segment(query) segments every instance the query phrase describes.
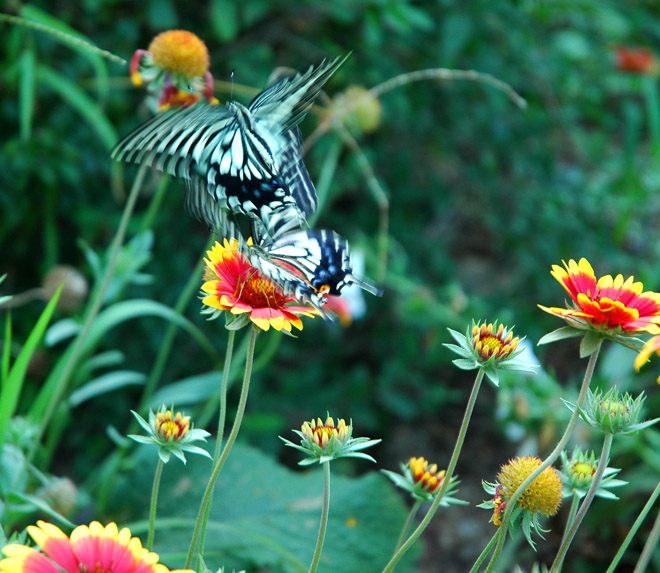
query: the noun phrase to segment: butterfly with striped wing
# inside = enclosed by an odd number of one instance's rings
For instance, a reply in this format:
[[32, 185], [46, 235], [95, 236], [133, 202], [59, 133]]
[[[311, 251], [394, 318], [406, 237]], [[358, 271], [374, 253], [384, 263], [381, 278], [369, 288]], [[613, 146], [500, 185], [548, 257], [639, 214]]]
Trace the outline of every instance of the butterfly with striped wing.
[[188, 188], [187, 205], [193, 214], [211, 226], [215, 225], [219, 218], [214, 203], [236, 215], [246, 215], [269, 242], [288, 232], [306, 227], [306, 218], [315, 211], [317, 204], [316, 192], [303, 161], [298, 127], [323, 86], [345, 60], [347, 56], [324, 61], [317, 67], [310, 67], [306, 72], [281, 79], [257, 95], [247, 107], [233, 100], [223, 107], [199, 103], [191, 107], [164, 113], [140, 126], [116, 145], [112, 153], [113, 159], [146, 165], [184, 179]]

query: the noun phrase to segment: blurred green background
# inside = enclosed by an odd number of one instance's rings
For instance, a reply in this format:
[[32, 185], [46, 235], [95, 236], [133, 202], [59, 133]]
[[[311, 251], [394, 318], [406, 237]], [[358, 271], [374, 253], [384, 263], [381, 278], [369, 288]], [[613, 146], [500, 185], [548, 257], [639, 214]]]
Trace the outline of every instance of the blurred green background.
[[[357, 434], [384, 439], [373, 455], [389, 470], [415, 454], [446, 465], [472, 377], [454, 368], [442, 343], [449, 341], [447, 327], [463, 331], [472, 319], [504, 322], [532, 344], [560, 323], [535, 305], [561, 306], [565, 293], [548, 272], [563, 259], [587, 257], [598, 274], [633, 274], [650, 290], [660, 290], [660, 194], [660, 102], [655, 52], [660, 43], [660, 9], [653, 3], [422, 1], [375, 0], [202, 2], [81, 0], [23, 3], [7, 0], [1, 11], [71, 28], [96, 45], [126, 59], [164, 29], [182, 28], [194, 32], [208, 44], [218, 99], [226, 102], [233, 70], [237, 97], [245, 101], [243, 85], [262, 90], [276, 65], [303, 70], [327, 57], [353, 52], [325, 88], [330, 99], [354, 85], [370, 88], [402, 73], [438, 67], [484, 72], [510, 84], [528, 103], [524, 111], [494, 87], [477, 82], [432, 80], [409, 83], [381, 95], [382, 118], [368, 134], [349, 124], [361, 156], [333, 129], [316, 139], [305, 160], [326, 201], [315, 225], [339, 231], [365, 259], [365, 273], [385, 287], [383, 298], [365, 296], [366, 312], [347, 328], [315, 320], [294, 340], [269, 332], [258, 340], [257, 362], [242, 440], [293, 466], [297, 458], [276, 439], [309, 418], [327, 414], [353, 419]], [[38, 289], [54, 266], [71, 265], [93, 285], [95, 254], [102, 257], [117, 228], [125, 195], [136, 169], [113, 166], [108, 154], [113, 143], [147, 117], [143, 90], [131, 87], [127, 67], [70, 47], [44, 33], [0, 22], [0, 236], [4, 293], [33, 292], [12, 313], [15, 346], [20, 347], [43, 308]], [[570, 399], [584, 370], [574, 340], [535, 350], [544, 372], [535, 383], [526, 378], [506, 380], [500, 393], [485, 387], [458, 470], [471, 505], [481, 502], [480, 479], [493, 480], [499, 466], [515, 453], [546, 452], [563, 418], [559, 396]], [[200, 261], [209, 233], [183, 209], [183, 185], [173, 180], [157, 204], [158, 173], [149, 176], [129, 228], [130, 249], [126, 250], [106, 306], [125, 300], [148, 299], [173, 307]], [[96, 470], [115, 448], [106, 435], [108, 425], [124, 434], [142, 391], [128, 387], [91, 399], [69, 411], [51, 448], [50, 472], [68, 476], [96, 497]], [[632, 483], [616, 506], [596, 505], [573, 550], [572, 571], [603, 570], [656, 480], [660, 467], [652, 430], [641, 437], [622, 439], [611, 465], [626, 468], [621, 476]], [[216, 385], [227, 335], [220, 321], [206, 323], [194, 295], [182, 312], [212, 340], [217, 358], [208, 355], [190, 335], [179, 331], [159, 382], [164, 397], [213, 430]], [[434, 526], [418, 570], [464, 571], [474, 560], [475, 540], [490, 534], [487, 513], [460, 508]], [[121, 367], [148, 376], [169, 325], [160, 318], [145, 317], [125, 322], [103, 336], [95, 351], [122, 353], [107, 371]], [[598, 380], [633, 392], [649, 391], [648, 411], [658, 410], [655, 364], [635, 376], [632, 352], [613, 349], [600, 364]], [[45, 345], [33, 359], [20, 405], [25, 411], [65, 346]], [[623, 70], [618, 55], [622, 47], [648, 47], [654, 60], [645, 69]], [[329, 101], [323, 99], [302, 125], [303, 135], [311, 134]], [[82, 300], [58, 311], [55, 320], [80, 320]], [[387, 212], [373, 193], [374, 177], [390, 199]], [[595, 528], [600, 512], [607, 512], [609, 524]], [[75, 384], [83, 385], [93, 374], [82, 370]], [[356, 464], [345, 471], [363, 473], [365, 468]], [[593, 437], [585, 432], [578, 438], [587, 445]], [[385, 273], [379, 254], [387, 248]], [[552, 525], [560, 532], [561, 516]]]

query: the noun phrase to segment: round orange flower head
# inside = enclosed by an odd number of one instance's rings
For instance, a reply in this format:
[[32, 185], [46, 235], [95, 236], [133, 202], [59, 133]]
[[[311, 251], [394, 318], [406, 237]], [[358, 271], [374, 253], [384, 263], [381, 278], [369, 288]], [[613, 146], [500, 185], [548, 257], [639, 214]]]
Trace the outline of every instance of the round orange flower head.
[[590, 330], [609, 335], [636, 335], [643, 332], [654, 334], [660, 333], [660, 294], [649, 291], [643, 292], [643, 283], [634, 281], [632, 276], [624, 280], [620, 274], [615, 277], [607, 275], [597, 279], [591, 264], [584, 257], [578, 262], [572, 259], [567, 263], [563, 262], [564, 268], [553, 264], [551, 274], [564, 288], [574, 304], [567, 308], [562, 308], [539, 306], [544, 311], [562, 318], [572, 327], [579, 330]]
[[159, 34], [151, 41], [148, 50], [137, 50], [132, 57], [130, 64], [131, 79], [134, 85], [150, 84], [150, 93], [158, 94], [158, 111], [164, 111], [170, 107], [190, 105], [198, 101], [202, 93], [211, 104], [219, 103], [213, 96], [213, 79], [209, 71], [210, 60], [208, 50], [203, 41], [193, 33], [183, 30], [170, 30]]
[[314, 318], [319, 312], [311, 307], [298, 304], [294, 297], [285, 293], [279, 286], [262, 275], [260, 271], [250, 265], [246, 258], [239, 250], [239, 242], [235, 239], [224, 239], [223, 244], [216, 242], [212, 249], [207, 252], [205, 279], [202, 290], [205, 295], [201, 303], [206, 307], [202, 312], [209, 313], [213, 319], [224, 310], [238, 318], [226, 326], [232, 329], [238, 329], [251, 322], [257, 327], [265, 331], [271, 328], [286, 333], [291, 333], [293, 327], [299, 330], [303, 329], [302, 317]]
[[[548, 467], [528, 486], [519, 498], [511, 518], [511, 524], [521, 524], [525, 537], [533, 548], [534, 544], [531, 538], [531, 532], [535, 531], [542, 536], [545, 531], [539, 524], [539, 515], [551, 516], [557, 513], [562, 499], [562, 482], [558, 472], [552, 467]], [[484, 490], [495, 497], [491, 500], [484, 503], [478, 507], [494, 510], [492, 520], [495, 525], [501, 525], [501, 516], [505, 509], [509, 500], [522, 484], [543, 463], [540, 458], [533, 456], [515, 457], [502, 467], [495, 483], [483, 482]]]
[[328, 416], [325, 422], [318, 418], [309, 422], [304, 422], [300, 431], [293, 430], [301, 439], [301, 444], [296, 444], [280, 437], [286, 445], [294, 448], [309, 456], [299, 462], [299, 465], [307, 465], [315, 463], [324, 463], [340, 457], [357, 457], [376, 462], [373, 458], [361, 451], [380, 442], [380, 439], [374, 440], [364, 437], [352, 438], [352, 423], [346, 424], [345, 419], [339, 419], [336, 425], [332, 417]]
[[2, 549], [6, 557], [0, 561], [0, 573], [79, 573], [84, 572], [123, 573], [195, 573], [191, 570], [181, 570], [171, 571], [164, 565], [159, 563], [159, 555], [143, 548], [139, 538], [132, 537], [129, 528], [118, 529], [116, 523], [111, 523], [104, 527], [98, 522], [94, 521], [89, 526], [82, 525], [74, 529], [69, 537], [55, 525], [39, 520], [36, 526], [28, 526], [27, 531], [42, 551], [21, 544], [9, 544]]

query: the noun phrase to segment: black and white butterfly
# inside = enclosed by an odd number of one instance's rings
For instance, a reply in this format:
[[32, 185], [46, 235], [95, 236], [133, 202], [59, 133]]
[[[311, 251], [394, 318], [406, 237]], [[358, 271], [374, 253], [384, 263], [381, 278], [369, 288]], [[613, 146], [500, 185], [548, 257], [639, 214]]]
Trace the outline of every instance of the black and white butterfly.
[[309, 302], [318, 309], [321, 309], [328, 295], [339, 296], [344, 288], [353, 284], [379, 297], [382, 291], [369, 281], [354, 272], [347, 241], [334, 231], [310, 229], [288, 233], [278, 238], [270, 244], [249, 247], [247, 253], [251, 265], [255, 267], [284, 290], [302, 301]]
[[166, 112], [140, 126], [117, 145], [112, 153], [114, 159], [146, 165], [184, 179], [188, 188], [187, 204], [194, 215], [211, 225], [218, 221], [217, 207], [248, 216], [269, 242], [290, 231], [306, 227], [306, 218], [315, 211], [317, 204], [316, 192], [303, 161], [298, 126], [325, 83], [344, 61], [345, 57], [322, 62], [319, 66], [309, 68], [306, 72], [281, 79], [257, 95], [247, 107], [233, 100], [223, 107], [200, 103], [185, 109]]

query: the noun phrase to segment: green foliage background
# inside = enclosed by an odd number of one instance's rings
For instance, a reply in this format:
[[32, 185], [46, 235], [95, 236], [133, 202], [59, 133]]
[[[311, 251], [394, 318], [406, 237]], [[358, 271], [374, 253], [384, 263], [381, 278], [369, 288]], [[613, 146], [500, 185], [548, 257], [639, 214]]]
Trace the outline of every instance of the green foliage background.
[[[320, 138], [305, 159], [314, 181], [331, 171], [327, 200], [316, 224], [342, 233], [366, 258], [366, 273], [386, 288], [382, 299], [366, 298], [367, 312], [348, 329], [314, 320], [295, 341], [270, 333], [259, 338], [257, 365], [242, 439], [290, 464], [296, 461], [277, 439], [304, 420], [329, 413], [355, 421], [356, 433], [385, 440], [374, 456], [391, 469], [412, 455], [424, 455], [444, 464], [470, 380], [449, 364], [447, 326], [463, 331], [471, 318], [504, 321], [534, 343], [558, 323], [535, 305], [560, 306], [565, 295], [548, 270], [563, 259], [587, 257], [599, 274], [634, 274], [649, 289], [660, 290], [659, 220], [660, 106], [657, 77], [621, 73], [615, 64], [617, 46], [657, 46], [660, 41], [660, 10], [651, 3], [538, 2], [348, 0], [176, 2], [172, 0], [20, 3], [8, 0], [2, 11], [72, 31], [126, 60], [161, 30], [187, 28], [207, 42], [219, 99], [229, 99], [230, 73], [235, 71], [236, 97], [244, 97], [244, 85], [261, 90], [274, 66], [283, 65], [301, 69], [328, 56], [353, 53], [326, 88], [330, 98], [352, 84], [371, 87], [402, 73], [434, 67], [478, 70], [507, 82], [528, 101], [525, 111], [489, 85], [462, 81], [427, 81], [408, 84], [382, 95], [383, 118], [376, 132], [354, 135], [389, 198], [387, 270], [379, 276], [379, 211], [360, 163], [334, 130]], [[65, 44], [43, 33], [0, 21], [0, 237], [4, 293], [18, 293], [40, 286], [48, 270], [61, 263], [78, 268], [92, 284], [118, 225], [125, 192], [136, 170], [112, 165], [108, 149], [147, 116], [141, 90], [131, 87], [126, 66]], [[200, 261], [208, 239], [206, 230], [184, 211], [182, 184], [171, 181], [159, 205], [154, 200], [159, 178], [150, 175], [128, 233], [132, 240], [106, 305], [135, 299], [172, 307]], [[558, 396], [568, 396], [583, 370], [575, 347], [567, 341], [538, 351], [548, 383], [504, 389], [497, 410], [482, 405], [473, 423], [474, 447], [493, 452], [485, 469], [473, 461], [458, 469], [464, 482], [492, 479], [497, 467], [522, 446], [544, 449], [543, 432], [556, 432]], [[50, 448], [51, 472], [70, 476], [95, 498], [105, 479], [99, 473], [114, 447], [106, 435], [106, 426], [124, 434], [141, 390], [118, 382], [115, 391], [75, 404], [64, 414]], [[179, 330], [153, 401], [175, 402], [212, 429], [215, 387], [226, 335], [220, 322], [205, 323], [194, 296], [182, 313], [212, 342], [213, 351]], [[110, 359], [93, 374], [83, 368], [77, 375], [76, 387], [121, 368], [147, 377], [164, 337], [168, 319], [156, 308], [105, 331], [93, 350]], [[639, 504], [656, 479], [647, 479], [632, 455], [641, 453], [657, 474], [660, 463], [649, 442], [658, 438], [625, 442], [612, 465], [630, 467], [629, 504]], [[600, 379], [650, 394], [649, 409], [658, 409], [653, 368], [633, 379], [631, 352], [624, 352], [601, 367]], [[31, 364], [18, 412], [26, 412], [64, 348], [62, 342], [42, 348]], [[33, 302], [12, 311], [15, 346], [20, 349], [44, 306]], [[617, 519], [609, 527], [583, 535], [617, 546]], [[80, 309], [55, 313], [58, 320], [80, 320]], [[308, 135], [320, 119], [313, 113], [301, 127]], [[366, 471], [356, 464], [348, 472]]]

